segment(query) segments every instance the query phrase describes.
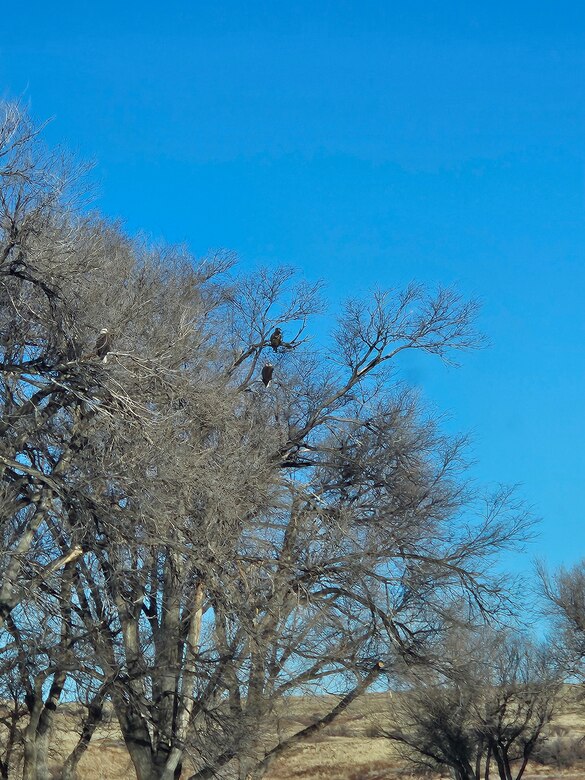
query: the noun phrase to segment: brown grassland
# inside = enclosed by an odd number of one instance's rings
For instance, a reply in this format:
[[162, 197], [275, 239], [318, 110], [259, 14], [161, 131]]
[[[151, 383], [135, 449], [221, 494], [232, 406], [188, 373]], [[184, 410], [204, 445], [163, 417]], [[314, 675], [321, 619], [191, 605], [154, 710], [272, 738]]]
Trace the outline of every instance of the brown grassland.
[[[275, 762], [267, 775], [267, 780], [404, 780], [415, 775], [412, 768], [398, 756], [396, 750], [388, 740], [375, 736], [376, 727], [384, 724], [391, 706], [391, 694], [369, 694], [353, 704], [335, 723], [312, 739], [296, 747]], [[567, 686], [559, 711], [549, 729], [546, 749], [548, 760], [546, 765], [531, 761], [523, 780], [570, 780], [585, 779], [585, 704], [572, 686]], [[114, 720], [110, 718], [96, 733], [89, 749], [80, 764], [79, 780], [133, 780], [135, 774]], [[323, 700], [311, 697], [290, 698], [276, 722], [281, 734], [296, 731], [311, 723], [324, 704]], [[76, 737], [72, 724], [73, 714], [61, 714], [57, 722], [55, 742], [64, 752], [74, 744]], [[187, 765], [182, 779], [187, 778], [191, 770]], [[56, 765], [60, 758], [54, 755]]]

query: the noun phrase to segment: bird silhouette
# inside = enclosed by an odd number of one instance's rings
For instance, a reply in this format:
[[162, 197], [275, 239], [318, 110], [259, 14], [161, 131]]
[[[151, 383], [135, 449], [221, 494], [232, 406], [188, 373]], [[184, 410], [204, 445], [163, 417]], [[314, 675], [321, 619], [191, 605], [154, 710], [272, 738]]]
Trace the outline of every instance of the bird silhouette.
[[278, 347], [281, 346], [283, 338], [282, 335], [282, 331], [278, 326], [273, 332], [270, 337], [270, 344], [272, 347], [274, 352], [278, 352]]

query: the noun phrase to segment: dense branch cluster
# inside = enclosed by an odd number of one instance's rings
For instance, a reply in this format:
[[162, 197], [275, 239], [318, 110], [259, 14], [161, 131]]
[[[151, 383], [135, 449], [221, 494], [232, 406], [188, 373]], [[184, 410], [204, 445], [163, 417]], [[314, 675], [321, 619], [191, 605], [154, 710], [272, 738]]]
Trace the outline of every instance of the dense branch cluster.
[[[418, 664], [464, 603], [471, 620], [505, 608], [505, 587], [491, 569], [492, 557], [524, 536], [528, 518], [504, 490], [485, 503], [474, 502], [464, 482], [463, 442], [445, 437], [414, 395], [394, 380], [394, 368], [404, 350], [418, 350], [450, 361], [454, 350], [474, 347], [474, 306], [445, 289], [433, 295], [418, 286], [347, 303], [330, 340], [310, 339], [312, 317], [321, 311], [320, 286], [301, 281], [287, 268], [239, 273], [229, 253], [198, 261], [179, 249], [154, 247], [128, 238], [118, 226], [75, 208], [66, 164], [45, 150], [27, 117], [10, 104], [0, 124], [0, 462], [0, 622], [0, 665], [6, 701], [14, 692], [16, 719], [3, 721], [2, 775], [44, 780], [58, 765], [61, 778], [72, 778], [107, 702], [111, 703], [139, 780], [213, 777], [260, 777], [275, 757], [304, 736], [272, 729], [279, 699], [303, 691], [336, 691], [342, 699], [309, 732], [324, 726], [383, 672], [391, 674], [400, 664]], [[87, 707], [77, 746], [56, 764], [49, 750], [54, 715], [59, 703], [73, 698]]]

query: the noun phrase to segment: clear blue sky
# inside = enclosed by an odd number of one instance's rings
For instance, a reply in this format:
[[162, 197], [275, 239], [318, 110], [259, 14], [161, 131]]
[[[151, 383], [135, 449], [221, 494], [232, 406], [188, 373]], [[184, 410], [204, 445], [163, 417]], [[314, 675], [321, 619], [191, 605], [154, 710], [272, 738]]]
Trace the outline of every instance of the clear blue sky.
[[432, 284], [453, 284], [484, 302], [480, 325], [492, 344], [488, 350], [464, 357], [462, 369], [445, 369], [429, 361], [410, 362], [406, 378], [422, 387], [428, 400], [450, 413], [449, 428], [473, 433], [474, 474], [482, 483], [521, 483], [521, 493], [543, 519], [540, 537], [530, 550], [555, 565], [585, 556], [584, 476], [585, 280], [585, 9], [581, 2], [423, 2], [409, 1], [261, 2], [41, 2], [30, 0], [19, 10], [14, 3], [2, 9], [0, 45], [0, 97], [24, 97], [36, 118], [55, 117], [45, 137], [97, 162], [98, 208], [124, 219], [128, 229], [187, 244], [197, 255], [221, 246], [236, 250], [245, 265], [280, 263], [295, 265], [312, 278], [326, 278], [333, 304], [347, 294], [419, 280]]

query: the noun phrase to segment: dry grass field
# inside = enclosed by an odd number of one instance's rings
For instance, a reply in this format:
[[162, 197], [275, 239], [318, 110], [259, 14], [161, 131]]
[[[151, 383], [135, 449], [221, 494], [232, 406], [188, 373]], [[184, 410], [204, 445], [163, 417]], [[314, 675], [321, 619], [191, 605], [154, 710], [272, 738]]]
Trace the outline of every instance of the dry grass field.
[[[370, 694], [354, 704], [329, 728], [314, 739], [296, 747], [274, 764], [267, 776], [270, 780], [404, 780], [413, 776], [410, 768], [398, 758], [391, 744], [386, 740], [372, 736], [374, 726], [383, 723], [391, 704], [391, 694]], [[568, 687], [562, 709], [550, 728], [548, 748], [551, 757], [547, 766], [531, 762], [524, 776], [525, 780], [585, 780], [585, 760], [573, 760], [578, 739], [585, 738], [585, 701], [577, 702], [574, 690]], [[134, 780], [135, 774], [114, 722], [98, 730], [80, 766], [80, 780]], [[290, 699], [279, 720], [279, 728], [284, 733], [297, 730], [307, 725], [324, 706], [325, 701], [306, 697]], [[70, 717], [61, 716], [58, 726], [58, 738], [64, 747], [72, 744], [74, 736], [68, 729], [71, 723]]]

